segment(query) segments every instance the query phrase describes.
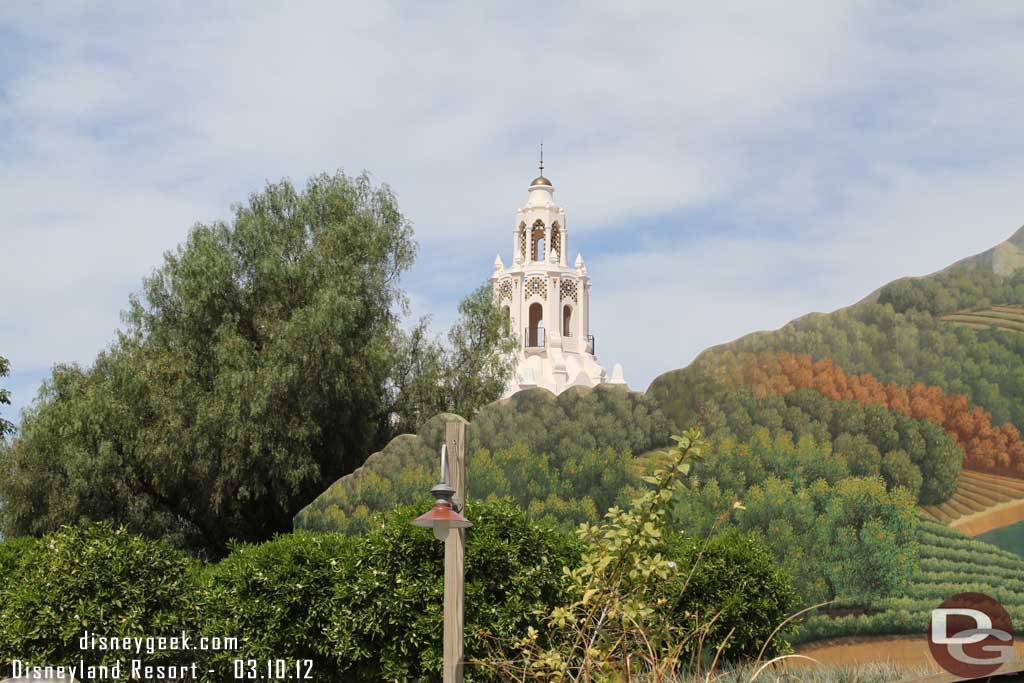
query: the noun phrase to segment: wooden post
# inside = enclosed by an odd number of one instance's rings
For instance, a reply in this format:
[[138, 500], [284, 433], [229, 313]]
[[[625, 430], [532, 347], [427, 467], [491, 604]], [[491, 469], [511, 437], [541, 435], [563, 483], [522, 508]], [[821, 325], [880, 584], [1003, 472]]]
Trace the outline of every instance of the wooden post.
[[[443, 665], [443, 683], [463, 683], [464, 593], [465, 529], [450, 529], [445, 544]], [[453, 500], [461, 509], [466, 499], [465, 468], [466, 446], [466, 420], [456, 415], [445, 421], [445, 441], [447, 448], [449, 464], [450, 484], [455, 490]]]

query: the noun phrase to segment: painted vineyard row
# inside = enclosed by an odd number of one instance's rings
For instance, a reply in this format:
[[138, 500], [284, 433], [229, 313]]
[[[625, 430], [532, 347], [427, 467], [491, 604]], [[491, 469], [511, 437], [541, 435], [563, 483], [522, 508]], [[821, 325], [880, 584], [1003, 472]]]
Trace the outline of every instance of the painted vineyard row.
[[933, 609], [944, 600], [959, 592], [980, 591], [1000, 600], [1010, 613], [1013, 620], [1024, 622], [1024, 559], [986, 543], [974, 540], [937, 522], [922, 518], [917, 531], [921, 557], [919, 567], [903, 595], [878, 600], [866, 605], [840, 601], [831, 607], [846, 610], [862, 610], [864, 614], [849, 614], [837, 617], [819, 614], [810, 617], [794, 629], [790, 636], [793, 643], [799, 643], [844, 636], [911, 634], [924, 633]]
[[981, 309], [970, 309], [942, 316], [942, 320], [977, 329], [995, 328], [1015, 332], [1024, 332], [1024, 307], [1016, 306], [997, 305]]
[[952, 497], [943, 504], [923, 507], [924, 512], [938, 521], [956, 527], [978, 519], [996, 507], [1024, 500], [1024, 481], [1007, 477], [967, 470], [963, 470], [958, 477], [955, 491]]

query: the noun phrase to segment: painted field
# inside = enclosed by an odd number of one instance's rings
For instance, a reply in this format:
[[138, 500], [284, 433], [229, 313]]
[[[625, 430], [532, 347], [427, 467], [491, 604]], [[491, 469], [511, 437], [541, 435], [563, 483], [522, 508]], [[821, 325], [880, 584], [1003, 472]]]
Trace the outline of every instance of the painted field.
[[997, 528], [979, 535], [977, 539], [991, 544], [1019, 555], [1024, 556], [1024, 522], [1019, 522], [1008, 526]]
[[986, 308], [965, 310], [942, 316], [942, 320], [978, 329], [995, 328], [1016, 332], [1024, 332], [1024, 306], [997, 305]]
[[970, 537], [945, 525], [921, 516], [918, 532], [920, 566], [903, 595], [871, 601], [868, 605], [839, 601], [832, 608], [847, 612], [844, 616], [813, 615], [793, 631], [794, 643], [817, 641], [846, 636], [872, 636], [906, 634], [924, 634], [933, 609], [950, 596], [960, 592], [977, 591], [994, 597], [1004, 605], [1015, 623], [1024, 621], [1024, 558]]
[[1002, 527], [1024, 521], [1024, 480], [965, 470], [959, 476], [955, 493], [949, 500], [940, 505], [921, 507], [924, 512], [938, 521], [946, 524], [970, 536], [975, 536]]

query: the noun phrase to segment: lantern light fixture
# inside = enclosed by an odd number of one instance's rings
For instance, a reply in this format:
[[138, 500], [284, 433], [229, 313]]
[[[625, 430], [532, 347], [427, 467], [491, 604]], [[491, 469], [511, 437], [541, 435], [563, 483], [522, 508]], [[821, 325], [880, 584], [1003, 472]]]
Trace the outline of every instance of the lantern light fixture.
[[415, 527], [432, 528], [435, 538], [443, 541], [448, 538], [449, 530], [453, 528], [469, 528], [473, 525], [461, 513], [461, 508], [453, 499], [456, 490], [450, 485], [447, 449], [446, 444], [441, 445], [441, 465], [440, 482], [431, 489], [431, 493], [435, 498], [435, 502], [431, 510], [420, 516], [411, 522]]

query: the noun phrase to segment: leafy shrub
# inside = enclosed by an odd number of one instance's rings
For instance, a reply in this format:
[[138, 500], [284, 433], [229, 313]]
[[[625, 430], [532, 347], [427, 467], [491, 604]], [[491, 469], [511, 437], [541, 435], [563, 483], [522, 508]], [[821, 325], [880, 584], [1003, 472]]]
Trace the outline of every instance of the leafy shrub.
[[354, 539], [343, 535], [300, 532], [276, 537], [271, 541], [256, 545], [246, 544], [233, 546], [227, 558], [207, 569], [202, 586], [202, 631], [208, 634], [229, 634], [239, 639], [240, 650], [231, 652], [211, 653], [211, 667], [222, 673], [231, 670], [232, 660], [239, 658], [263, 661], [270, 659], [312, 659], [315, 681], [336, 681], [340, 666], [325, 637], [333, 617], [333, 595], [338, 564], [352, 559]]
[[20, 562], [32, 551], [36, 544], [36, 539], [29, 536], [20, 536], [0, 541], [0, 586], [6, 585], [17, 570]]
[[[444, 546], [427, 531], [408, 524], [429, 504], [399, 507], [362, 537], [307, 532], [283, 535], [259, 545], [235, 545], [227, 558], [201, 571], [197, 563], [165, 542], [147, 540], [103, 523], [83, 528], [66, 527], [35, 542], [28, 540], [2, 544], [4, 566], [17, 567], [0, 586], [0, 661], [15, 658], [38, 663], [76, 661], [81, 655], [88, 664], [111, 664], [125, 653], [77, 650], [83, 630], [107, 636], [170, 636], [184, 630], [195, 635], [237, 636], [238, 650], [204, 653], [200, 661], [222, 677], [236, 659], [313, 659], [316, 680], [389, 681], [436, 675], [441, 665]], [[577, 565], [583, 546], [573, 535], [550, 525], [534, 522], [510, 500], [471, 502], [466, 513], [475, 524], [466, 534], [466, 657], [480, 657], [520, 636], [546, 612], [566, 600], [563, 567]], [[147, 664], [180, 659], [182, 653], [141, 654]], [[24, 551], [17, 563], [10, 561], [18, 545]]]
[[[132, 637], [172, 636], [191, 628], [197, 620], [195, 583], [198, 564], [186, 554], [161, 541], [147, 540], [104, 522], [85, 527], [64, 527], [29, 546], [29, 551], [0, 588], [0, 662], [16, 658], [39, 665], [84, 660], [88, 665], [111, 664], [124, 653], [97, 650], [79, 651], [78, 642], [84, 631], [107, 636]], [[180, 659], [180, 653], [165, 651], [149, 656], [152, 662]]]
[[[412, 527], [408, 522], [424, 510], [424, 506], [401, 506], [386, 516], [382, 525], [351, 543], [351, 553], [334, 568], [333, 619], [325, 636], [329, 649], [338, 655], [343, 680], [364, 681], [412, 680], [440, 675], [442, 647], [443, 569], [444, 544], [435, 541], [430, 531]], [[465, 643], [467, 660], [478, 659], [525, 633], [528, 626], [538, 624], [537, 610], [546, 612], [565, 601], [563, 567], [577, 564], [581, 548], [573, 536], [549, 525], [534, 523], [509, 500], [470, 502], [465, 515], [475, 524], [466, 534]]]
[[[759, 536], [731, 528], [714, 535], [706, 541], [687, 536], [678, 540], [670, 555], [684, 571], [674, 576], [665, 589], [670, 598], [678, 620], [689, 623], [691, 628], [709, 625], [703, 645], [705, 654], [709, 649], [713, 652], [723, 643], [722, 656], [727, 661], [756, 657], [772, 633], [792, 612], [797, 603], [796, 595], [788, 575], [775, 564], [771, 553]], [[769, 643], [765, 651], [771, 656], [785, 648], [785, 641], [781, 637]]]

